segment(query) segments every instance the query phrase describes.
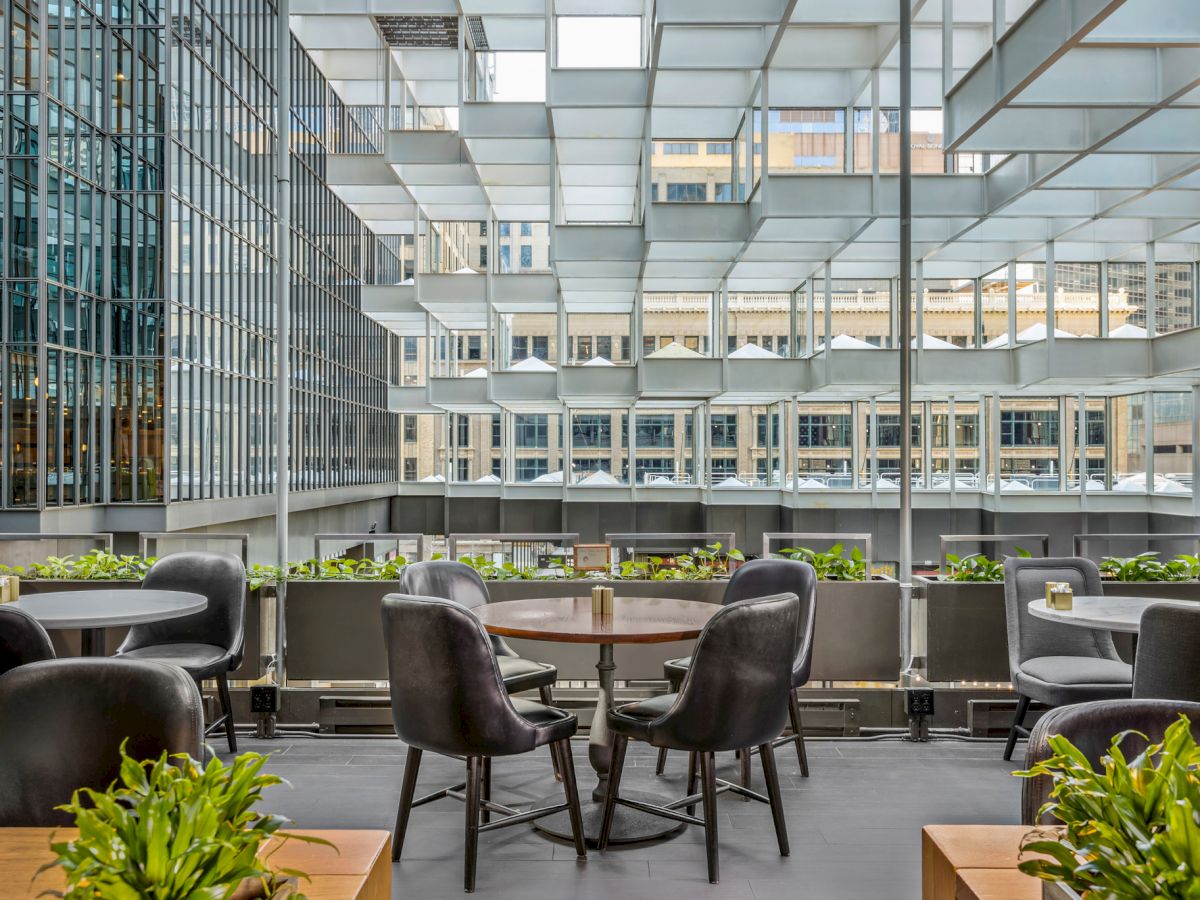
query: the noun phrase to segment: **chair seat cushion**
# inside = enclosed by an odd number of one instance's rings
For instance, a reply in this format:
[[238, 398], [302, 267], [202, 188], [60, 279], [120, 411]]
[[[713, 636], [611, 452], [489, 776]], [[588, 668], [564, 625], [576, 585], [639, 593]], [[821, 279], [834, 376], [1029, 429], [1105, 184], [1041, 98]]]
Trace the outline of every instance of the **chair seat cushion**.
[[554, 684], [557, 679], [557, 671], [554, 666], [530, 660], [517, 656], [497, 656], [497, 663], [506, 689], [510, 694]]
[[176, 666], [182, 668], [195, 679], [200, 680], [227, 673], [233, 668], [233, 655], [229, 650], [215, 645], [196, 643], [172, 643], [147, 646], [119, 653], [120, 658], [154, 661]]
[[577, 717], [573, 714], [532, 701], [512, 697], [512, 702], [517, 713], [537, 729], [537, 746], [569, 738], [575, 734], [577, 729]]
[[1047, 656], [1033, 658], [1021, 663], [1015, 679], [1017, 689], [1035, 700], [1055, 706], [1093, 700], [1126, 698], [1132, 693], [1132, 666], [1121, 661], [1079, 656]]
[[628, 737], [650, 742], [650, 724], [664, 715], [672, 706], [679, 695], [670, 693], [622, 705], [610, 711], [608, 715], [608, 723], [610, 730]]
[[691, 663], [691, 657], [685, 657], [676, 659], [669, 660], [664, 663], [664, 677], [669, 681], [678, 685], [686, 674]]

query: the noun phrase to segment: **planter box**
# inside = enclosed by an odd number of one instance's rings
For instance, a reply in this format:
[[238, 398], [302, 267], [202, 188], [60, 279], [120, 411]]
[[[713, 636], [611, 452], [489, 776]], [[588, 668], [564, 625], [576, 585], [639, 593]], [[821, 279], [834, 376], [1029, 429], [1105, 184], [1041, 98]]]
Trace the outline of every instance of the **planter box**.
[[1176, 582], [1121, 582], [1106, 579], [1103, 583], [1103, 590], [1106, 595], [1149, 597], [1169, 600], [1192, 601], [1200, 602], [1200, 581]]
[[[248, 592], [245, 620], [245, 646], [242, 665], [229, 676], [234, 680], [254, 680], [262, 677], [261, 602], [260, 590]], [[63, 579], [22, 579], [20, 587], [22, 595], [68, 591], [86, 591], [124, 589], [140, 589], [141, 581], [120, 581], [110, 580], [96, 581]], [[80, 631], [72, 629], [50, 631], [56, 654], [61, 657], [80, 656]], [[105, 629], [105, 645], [109, 656], [115, 651], [128, 632], [127, 627]]]
[[818, 583], [813, 663], [811, 679], [815, 681], [897, 681], [900, 668], [900, 591], [898, 582], [888, 579], [874, 579], [866, 582], [823, 581]]
[[388, 676], [386, 650], [382, 636], [380, 607], [383, 596], [399, 591], [398, 581], [309, 580], [294, 580], [287, 583], [285, 626], [286, 630], [287, 676], [289, 680], [336, 681], [386, 681]]
[[950, 582], [918, 577], [913, 581], [924, 590], [927, 614], [927, 678], [933, 682], [972, 681], [1007, 682], [1010, 677], [1007, 646], [1007, 629], [1003, 583]]

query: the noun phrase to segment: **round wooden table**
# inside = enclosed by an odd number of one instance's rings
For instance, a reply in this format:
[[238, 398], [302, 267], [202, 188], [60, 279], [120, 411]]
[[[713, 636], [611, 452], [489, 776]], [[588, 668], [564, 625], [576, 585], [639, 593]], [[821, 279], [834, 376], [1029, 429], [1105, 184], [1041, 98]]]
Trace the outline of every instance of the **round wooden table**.
[[[666, 598], [616, 597], [612, 617], [593, 616], [591, 596], [527, 599], [488, 604], [474, 609], [487, 631], [500, 636], [544, 641], [599, 644], [599, 695], [590, 730], [589, 760], [598, 777], [591, 801], [583, 806], [586, 839], [594, 843], [598, 837], [611, 760], [612, 743], [607, 724], [607, 712], [613, 705], [614, 643], [659, 643], [697, 638], [708, 620], [721, 608], [718, 604]], [[611, 842], [633, 842], [662, 837], [684, 827], [673, 821], [617, 806]], [[566, 813], [537, 820], [534, 827], [554, 836], [569, 839], [571, 835]], [[659, 806], [667, 801], [661, 796], [627, 791], [623, 788], [621, 793]], [[561, 802], [556, 794], [552, 802]]]
[[1049, 609], [1043, 597], [1028, 603], [1028, 610], [1034, 617], [1085, 628], [1135, 634], [1139, 632], [1142, 612], [1150, 605], [1163, 604], [1196, 608], [1196, 602], [1157, 599], [1148, 597], [1106, 595], [1101, 596], [1078, 595], [1073, 598], [1072, 610]]
[[30, 613], [46, 629], [81, 629], [81, 653], [85, 656], [106, 656], [104, 628], [130, 626], [186, 616], [205, 610], [208, 600], [204, 595], [179, 591], [130, 589], [101, 589], [91, 590], [51, 592], [24, 595], [10, 605]]

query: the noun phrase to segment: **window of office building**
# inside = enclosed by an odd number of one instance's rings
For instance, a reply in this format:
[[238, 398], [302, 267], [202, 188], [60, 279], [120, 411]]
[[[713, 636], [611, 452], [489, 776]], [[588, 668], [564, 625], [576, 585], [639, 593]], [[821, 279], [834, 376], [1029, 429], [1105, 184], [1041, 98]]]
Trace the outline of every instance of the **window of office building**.
[[663, 486], [694, 484], [696, 475], [695, 462], [696, 456], [695, 409], [657, 409], [650, 408], [636, 410], [632, 436], [634, 463], [634, 476], [638, 484]]
[[841, 109], [819, 109], [779, 108], [771, 110], [768, 118], [769, 168], [772, 173], [843, 171], [845, 148], [845, 111]]
[[679, 293], [647, 292], [643, 298], [643, 356], [653, 358], [683, 358], [712, 355], [710, 340], [714, 330], [714, 296], [706, 293]]

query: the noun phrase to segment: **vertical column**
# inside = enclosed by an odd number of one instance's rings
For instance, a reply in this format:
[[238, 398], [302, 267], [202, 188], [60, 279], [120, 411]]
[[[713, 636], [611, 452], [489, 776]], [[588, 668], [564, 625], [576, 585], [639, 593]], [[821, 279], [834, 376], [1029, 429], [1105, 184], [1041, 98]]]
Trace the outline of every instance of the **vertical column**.
[[807, 302], [806, 319], [805, 355], [810, 356], [814, 353], [815, 339], [815, 302], [816, 282], [815, 278], [811, 277], [806, 281], [806, 298]]
[[1145, 468], [1146, 491], [1148, 495], [1153, 495], [1155, 486], [1154, 432], [1155, 424], [1154, 395], [1153, 391], [1146, 391], [1144, 395], [1143, 441]]
[[1068, 489], [1068, 472], [1070, 465], [1071, 453], [1069, 448], [1070, 420], [1067, 414], [1067, 399], [1065, 395], [1059, 395], [1057, 399], [1058, 405], [1059, 436], [1058, 449], [1059, 490], [1063, 491]]
[[973, 342], [976, 347], [982, 346], [984, 333], [983, 321], [984, 317], [983, 311], [982, 278], [974, 278], [973, 283], [973, 312], [972, 316]]
[[1108, 260], [1102, 260], [1098, 267], [1098, 291], [1099, 313], [1099, 333], [1101, 337], [1107, 337], [1110, 331], [1109, 306], [1109, 293]]
[[1157, 282], [1156, 243], [1152, 241], [1146, 244], [1145, 259], [1145, 278], [1146, 328], [1148, 337], [1154, 338], [1157, 334]]
[[947, 469], [949, 476], [949, 481], [948, 485], [952, 506], [956, 491], [957, 474], [956, 451], [956, 412], [955, 395], [949, 394], [947, 400], [947, 422], [948, 426], [947, 437]]
[[1053, 356], [1055, 347], [1055, 324], [1056, 320], [1055, 305], [1056, 281], [1055, 241], [1050, 241], [1046, 243], [1045, 256], [1045, 264], [1046, 274], [1045, 278], [1046, 332], [1046, 350], [1048, 367]]
[[1088, 444], [1087, 431], [1087, 425], [1086, 394], [1081, 391], [1077, 393], [1076, 401], [1078, 406], [1076, 427], [1078, 436], [1076, 441], [1078, 460], [1078, 474], [1080, 481], [1081, 505], [1086, 506], [1087, 482], [1087, 448]]
[[[922, 480], [924, 489], [929, 490], [932, 486], [933, 480], [932, 429], [932, 402], [927, 400], [919, 405], [922, 417], [919, 424], [920, 432], [922, 439], [922, 469], [923, 475]], [[907, 425], [911, 430], [911, 421]]]
[[[276, 49], [278, 70], [276, 120], [276, 199], [277, 207], [275, 243], [277, 255], [275, 287], [276, 319], [276, 485], [276, 562], [285, 569], [289, 558], [290, 456], [290, 330], [291, 208], [290, 153], [291, 63], [290, 0], [279, 0], [277, 7]], [[280, 687], [286, 686], [286, 582], [277, 586], [276, 615], [275, 680]]]
[[[916, 343], [918, 364], [921, 358], [921, 352], [924, 348], [924, 335], [925, 331], [923, 309], [924, 292], [923, 261], [919, 259], [914, 262], [914, 276], [915, 284], [912, 289], [915, 294], [915, 305], [916, 327], [914, 337]], [[901, 285], [902, 293], [905, 287]]]
[[[953, 56], [954, 34], [954, 25], [953, 0], [942, 0], [942, 16], [941, 27], [942, 49], [942, 92], [943, 100], [950, 92], [954, 83]], [[954, 155], [947, 152], [944, 156], [944, 172], [951, 174], [954, 170]], [[949, 133], [948, 109], [943, 101], [944, 124], [943, 129], [945, 133]]]
[[992, 488], [998, 503], [1001, 490], [1001, 465], [1002, 461], [1001, 446], [1001, 400], [999, 394], [991, 394], [991, 413], [989, 425], [992, 461], [994, 476]]
[[[912, 13], [911, 0], [900, 0], [899, 23], [899, 97], [900, 101], [899, 270], [901, 295], [904, 299], [903, 313], [900, 318], [900, 462], [899, 577], [901, 593], [901, 665], [907, 670], [912, 664], [914, 636], [914, 625], [912, 607], [912, 509], [911, 484], [912, 437], [910, 421], [912, 393], [911, 317], [909, 307], [912, 285], [911, 272], [912, 250], [912, 170], [911, 147]], [[878, 75], [876, 71], [873, 83], [873, 107], [878, 103]]]
[[1193, 384], [1191, 395], [1192, 404], [1191, 425], [1192, 459], [1191, 458], [1192, 513], [1194, 517], [1200, 516], [1200, 384]]
[[1007, 304], [1008, 326], [1008, 347], [1016, 346], [1018, 325], [1017, 308], [1017, 265], [1015, 260], [1010, 260], [1007, 266]]

